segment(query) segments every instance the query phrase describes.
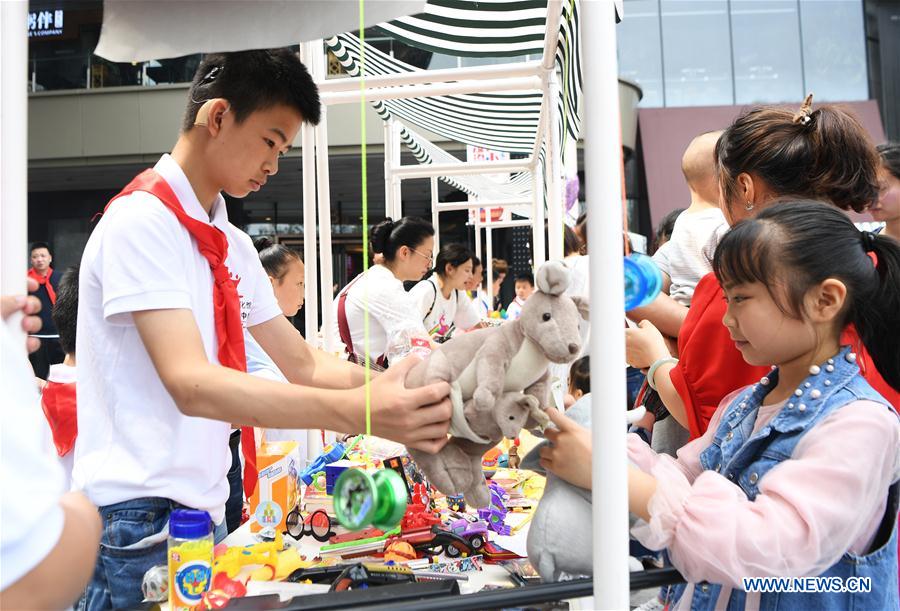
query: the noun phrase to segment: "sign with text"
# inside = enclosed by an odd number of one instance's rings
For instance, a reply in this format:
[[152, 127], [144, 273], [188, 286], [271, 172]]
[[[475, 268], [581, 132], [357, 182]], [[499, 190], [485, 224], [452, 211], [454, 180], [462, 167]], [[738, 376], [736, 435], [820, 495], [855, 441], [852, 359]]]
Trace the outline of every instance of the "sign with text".
[[62, 35], [64, 26], [64, 12], [61, 8], [54, 10], [44, 10], [29, 12], [27, 24], [28, 34], [28, 38], [45, 37], [53, 37]]

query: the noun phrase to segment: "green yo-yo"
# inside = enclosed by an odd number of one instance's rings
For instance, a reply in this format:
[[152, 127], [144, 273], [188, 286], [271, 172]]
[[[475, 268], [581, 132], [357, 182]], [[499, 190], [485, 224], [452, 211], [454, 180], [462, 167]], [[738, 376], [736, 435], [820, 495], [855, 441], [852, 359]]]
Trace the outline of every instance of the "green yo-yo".
[[360, 530], [370, 525], [385, 531], [395, 528], [405, 513], [407, 502], [407, 491], [401, 475], [392, 470], [379, 470], [373, 475], [359, 469], [348, 469], [341, 474], [335, 483], [333, 493], [335, 514], [340, 524], [350, 530]]

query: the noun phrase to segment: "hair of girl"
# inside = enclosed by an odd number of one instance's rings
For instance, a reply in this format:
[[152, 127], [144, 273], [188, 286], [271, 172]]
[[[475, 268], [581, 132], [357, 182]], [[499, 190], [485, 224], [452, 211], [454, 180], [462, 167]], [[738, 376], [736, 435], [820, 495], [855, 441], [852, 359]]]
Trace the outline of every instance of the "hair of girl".
[[590, 393], [590, 356], [583, 356], [575, 361], [570, 368], [569, 379], [571, 389], [579, 390], [585, 395]]
[[742, 114], [723, 132], [716, 145], [716, 156], [720, 183], [727, 207], [738, 202], [738, 174], [748, 173], [759, 177], [779, 195], [800, 198], [811, 198], [829, 202], [841, 209], [861, 212], [877, 200], [879, 189], [877, 178], [878, 159], [876, 151], [867, 134], [855, 117], [837, 106], [823, 105], [812, 111], [810, 97], [796, 113], [786, 109], [774, 107], [757, 107]]
[[281, 280], [287, 272], [287, 267], [290, 262], [295, 260], [302, 262], [301, 255], [296, 251], [280, 243], [276, 243], [270, 237], [264, 236], [255, 239], [254, 244], [267, 275], [277, 280]]
[[506, 260], [500, 259], [492, 259], [492, 280], [494, 281], [498, 280], [501, 274], [506, 275], [509, 271], [509, 266]]
[[573, 254], [580, 254], [582, 246], [580, 239], [573, 229], [566, 224], [564, 227], [564, 238], [563, 242], [564, 248], [564, 257], [567, 257]]
[[434, 235], [434, 229], [431, 223], [423, 218], [407, 216], [395, 221], [388, 217], [373, 228], [370, 233], [371, 237], [371, 247], [373, 252], [382, 254], [387, 262], [392, 262], [396, 257], [397, 251], [403, 246], [413, 249], [417, 248], [429, 237]]
[[897, 331], [900, 326], [900, 244], [888, 237], [859, 231], [846, 214], [823, 202], [803, 200], [779, 202], [763, 210], [753, 218], [737, 223], [724, 237], [714, 253], [713, 268], [722, 287], [759, 282], [766, 286], [779, 308], [787, 315], [797, 319], [804, 318], [803, 300], [811, 288], [830, 278], [840, 280], [848, 288], [845, 305], [837, 324], [837, 333], [850, 323], [854, 325], [878, 370], [891, 387], [900, 390], [900, 351], [896, 347]]
[[466, 246], [456, 243], [452, 243], [442, 246], [436, 258], [434, 270], [440, 277], [445, 278], [447, 272], [446, 267], [448, 264], [454, 267], [458, 267], [469, 261], [474, 259], [474, 254]]
[[894, 177], [900, 180], [900, 143], [888, 142], [877, 146], [877, 150], [880, 156], [882, 164]]

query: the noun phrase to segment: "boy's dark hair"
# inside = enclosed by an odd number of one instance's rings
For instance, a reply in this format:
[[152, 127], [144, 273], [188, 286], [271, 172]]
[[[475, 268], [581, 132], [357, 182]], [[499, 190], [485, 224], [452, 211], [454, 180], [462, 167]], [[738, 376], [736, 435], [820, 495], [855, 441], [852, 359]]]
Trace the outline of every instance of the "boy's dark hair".
[[320, 102], [317, 88], [308, 71], [294, 52], [286, 48], [209, 54], [204, 57], [194, 76], [189, 93], [189, 99], [181, 130], [187, 132], [193, 127], [199, 109], [206, 101], [216, 98], [226, 98], [238, 124], [243, 121], [252, 113], [278, 105], [288, 106], [298, 111], [304, 120], [314, 125], [320, 121]]
[[896, 178], [900, 181], [900, 143], [891, 142], [887, 142], [876, 147], [881, 159], [883, 166]]
[[656, 231], [654, 238], [654, 251], [658, 249], [663, 242], [670, 239], [677, 219], [685, 209], [683, 208], [679, 208], [670, 212], [664, 216], [658, 225]]
[[387, 218], [372, 229], [370, 239], [373, 252], [382, 254], [387, 261], [394, 261], [398, 248], [405, 246], [412, 249], [416, 249], [429, 237], [434, 235], [434, 229], [431, 223], [423, 218], [407, 216], [397, 221]]
[[521, 282], [528, 282], [533, 288], [534, 284], [534, 278], [532, 272], [521, 272], [516, 275], [515, 280], [516, 283]]
[[[723, 238], [715, 252], [713, 269], [722, 287], [759, 282], [767, 287], [774, 301], [785, 314], [796, 319], [804, 318], [803, 301], [810, 288], [829, 278], [839, 279], [848, 288], [844, 309], [837, 323], [839, 331], [852, 322], [882, 377], [892, 388], [900, 390], [900, 352], [895, 344], [900, 323], [900, 244], [888, 237], [859, 231], [847, 215], [831, 206], [817, 201], [794, 200], [776, 203], [760, 212], [756, 217], [736, 224]], [[877, 259], [877, 266], [870, 256], [871, 251]]]
[[30, 255], [34, 250], [42, 248], [46, 248], [52, 257], [52, 250], [47, 242], [40, 241], [36, 241], [31, 244], [29, 250]]
[[786, 197], [814, 199], [829, 202], [841, 209], [862, 212], [878, 199], [879, 187], [876, 174], [879, 161], [876, 151], [867, 134], [855, 117], [837, 106], [823, 105], [812, 111], [804, 106], [799, 113], [773, 106], [756, 108], [742, 114], [723, 132], [716, 145], [719, 182], [727, 206], [739, 204], [737, 178], [740, 173], [751, 173], [763, 180], [774, 192]]
[[52, 319], [58, 330], [60, 346], [65, 354], [76, 354], [76, 335], [78, 304], [79, 278], [79, 266], [75, 265], [66, 269], [61, 278], [56, 292], [57, 298], [52, 310]]
[[564, 238], [563, 242], [564, 248], [564, 256], [567, 257], [572, 254], [581, 254], [582, 246], [581, 240], [573, 229], [566, 224], [564, 227]]
[[254, 244], [267, 275], [277, 280], [281, 280], [287, 271], [286, 267], [290, 261], [295, 260], [303, 262], [298, 252], [279, 243], [275, 243], [270, 237], [264, 236], [255, 239]]
[[571, 367], [569, 377], [569, 383], [572, 388], [576, 390], [580, 390], [585, 395], [590, 393], [590, 356], [583, 356], [575, 361]]
[[473, 270], [480, 266], [482, 266], [482, 263], [479, 257], [473, 255], [472, 258], [473, 266]]
[[[446, 244], [442, 246], [435, 261], [434, 271], [441, 277], [446, 277], [446, 265], [451, 265], [454, 267], [458, 267], [469, 261], [474, 259], [474, 254], [465, 246], [461, 244], [456, 243], [452, 244]], [[473, 270], [474, 268], [474, 260], [473, 262]]]

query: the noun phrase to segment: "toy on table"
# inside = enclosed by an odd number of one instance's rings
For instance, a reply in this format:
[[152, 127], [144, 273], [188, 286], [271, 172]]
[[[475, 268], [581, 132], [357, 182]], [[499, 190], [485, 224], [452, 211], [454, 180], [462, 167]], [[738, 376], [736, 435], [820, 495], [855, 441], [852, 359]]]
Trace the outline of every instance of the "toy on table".
[[505, 490], [493, 481], [489, 483], [490, 499], [490, 503], [488, 507], [478, 509], [478, 517], [487, 522], [489, 528], [498, 534], [506, 536], [511, 535], [511, 530], [509, 526], [505, 524], [505, 519], [508, 512], [504, 501], [508, 496]]
[[216, 557], [212, 564], [212, 574], [224, 573], [230, 578], [235, 578], [243, 567], [253, 565], [263, 565], [271, 568], [271, 573], [274, 577], [278, 560], [278, 553], [285, 549], [281, 532], [276, 532], [275, 541], [260, 543], [242, 547], [229, 547], [221, 554]]
[[464, 516], [454, 520], [449, 525], [449, 529], [456, 534], [466, 539], [475, 554], [488, 541], [488, 528], [486, 523], [479, 519], [469, 516]]
[[508, 451], [508, 467], [511, 469], [518, 469], [520, 465], [521, 461], [518, 452], [520, 442], [518, 438], [516, 438], [513, 444]]
[[255, 533], [268, 528], [284, 530], [287, 514], [298, 504], [299, 492], [297, 468], [299, 464], [299, 447], [296, 441], [264, 442], [257, 451], [258, 483], [249, 499], [250, 513], [253, 518], [250, 525], [250, 530]]
[[286, 519], [286, 528], [285, 533], [298, 540], [307, 535], [311, 535], [316, 540], [320, 542], [328, 541], [335, 534], [333, 530], [331, 517], [325, 511], [320, 509], [313, 512], [305, 516], [298, 508], [294, 508], [288, 515]]
[[463, 495], [447, 495], [446, 498], [447, 507], [450, 511], [455, 512], [466, 512], [466, 506], [465, 501]]
[[343, 457], [346, 451], [345, 445], [339, 442], [335, 442], [324, 449], [322, 454], [317, 457], [304, 469], [298, 474], [301, 481], [308, 486], [312, 484], [314, 476], [318, 473], [324, 471], [324, 467], [329, 464], [339, 460]]
[[474, 551], [468, 540], [452, 531], [445, 528], [440, 523], [430, 527], [404, 531], [389, 540], [388, 544], [398, 541], [408, 542], [416, 551], [429, 556], [436, 556], [443, 553], [451, 557], [457, 557], [463, 555], [471, 555]]
[[247, 593], [246, 585], [240, 581], [228, 578], [224, 573], [218, 573], [212, 580], [210, 589], [203, 593], [200, 601], [193, 609], [206, 610], [222, 609], [227, 607], [231, 599], [244, 597]]
[[168, 567], [165, 565], [160, 565], [149, 568], [145, 574], [142, 581], [142, 593], [145, 601], [160, 602], [168, 600], [168, 590], [169, 586], [168, 579]]
[[403, 480], [395, 471], [388, 469], [379, 470], [372, 475], [359, 469], [349, 469], [341, 474], [335, 484], [334, 491], [334, 510], [340, 524], [350, 530], [359, 530], [370, 525], [385, 531], [395, 528], [405, 513], [407, 504], [407, 491]]
[[515, 438], [522, 428], [544, 426], [550, 421], [542, 408], [548, 404], [549, 363], [571, 363], [581, 353], [582, 341], [579, 330], [579, 319], [587, 318], [588, 306], [586, 299], [565, 295], [571, 276], [565, 265], [558, 261], [548, 261], [536, 271], [537, 290], [524, 304], [520, 318], [497, 327], [490, 327], [459, 335], [439, 346], [424, 360], [411, 369], [406, 378], [407, 387], [416, 388], [438, 381], [449, 382], [453, 410], [451, 418], [451, 440], [436, 455], [410, 449], [410, 454], [434, 487], [446, 494], [464, 494], [468, 504], [477, 507], [488, 507], [490, 499], [481, 464], [483, 454], [504, 437]]

